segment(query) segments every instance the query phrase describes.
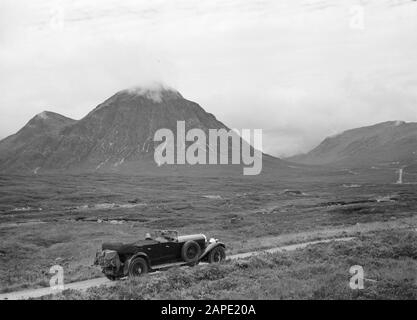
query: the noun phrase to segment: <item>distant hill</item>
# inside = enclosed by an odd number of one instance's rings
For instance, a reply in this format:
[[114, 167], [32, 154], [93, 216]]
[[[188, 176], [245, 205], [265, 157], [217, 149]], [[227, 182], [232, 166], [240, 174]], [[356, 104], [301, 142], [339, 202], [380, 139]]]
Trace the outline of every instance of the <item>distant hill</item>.
[[8, 170], [13, 170], [25, 172], [29, 170], [35, 170], [45, 162], [57, 149], [62, 138], [61, 130], [77, 122], [76, 121], [56, 113], [48, 111], [44, 111], [34, 117], [21, 129], [16, 133], [0, 141], [0, 168]]
[[289, 158], [286, 160], [298, 163], [313, 165], [339, 165], [348, 167], [353, 166], [391, 165], [400, 166], [415, 166], [417, 163], [417, 123], [407, 123], [403, 121], [390, 121], [371, 126], [363, 127], [346, 131], [338, 135], [326, 138], [321, 144], [306, 154], [297, 155]]
[[[228, 129], [225, 125], [197, 104], [184, 98], [180, 93], [173, 89], [158, 86], [153, 88], [137, 88], [125, 90], [118, 92], [100, 104], [82, 119], [78, 121], [73, 120], [52, 112], [44, 112], [36, 116], [31, 120], [17, 133], [0, 141], [0, 172], [37, 172], [54, 170], [73, 171], [134, 171], [149, 172], [157, 167], [153, 157], [155, 145], [153, 139], [155, 132], [161, 128], [166, 128], [176, 132], [177, 121], [185, 121], [186, 130], [193, 128], [199, 128], [206, 132], [210, 129]], [[278, 159], [265, 155], [267, 162], [273, 165], [285, 163]], [[188, 166], [184, 166], [180, 168], [159, 168], [159, 173], [168, 170], [182, 170]], [[230, 165], [225, 170], [235, 170]]]

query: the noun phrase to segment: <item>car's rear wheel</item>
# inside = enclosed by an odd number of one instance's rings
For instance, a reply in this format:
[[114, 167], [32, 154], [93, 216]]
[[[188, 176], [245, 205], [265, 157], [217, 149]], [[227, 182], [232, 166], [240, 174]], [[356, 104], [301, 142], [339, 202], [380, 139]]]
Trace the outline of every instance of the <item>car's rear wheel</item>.
[[183, 245], [181, 253], [182, 258], [185, 262], [192, 263], [196, 263], [201, 254], [201, 249], [197, 242], [193, 241], [188, 241]]
[[148, 271], [148, 265], [145, 259], [141, 258], [135, 258], [134, 260], [130, 262], [128, 272], [129, 277], [137, 277], [147, 273]]
[[218, 246], [211, 250], [208, 256], [208, 262], [211, 263], [219, 263], [224, 260], [225, 260], [226, 256], [225, 250], [223, 246]]

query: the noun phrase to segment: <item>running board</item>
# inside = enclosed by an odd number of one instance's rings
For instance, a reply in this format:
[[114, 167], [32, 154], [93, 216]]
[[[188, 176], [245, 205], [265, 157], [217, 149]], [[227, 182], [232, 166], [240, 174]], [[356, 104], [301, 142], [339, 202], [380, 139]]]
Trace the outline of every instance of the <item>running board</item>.
[[172, 263], [157, 265], [151, 267], [153, 268], [151, 268], [153, 271], [167, 269], [167, 268], [178, 267], [184, 266], [190, 264], [186, 262], [174, 262], [176, 263]]

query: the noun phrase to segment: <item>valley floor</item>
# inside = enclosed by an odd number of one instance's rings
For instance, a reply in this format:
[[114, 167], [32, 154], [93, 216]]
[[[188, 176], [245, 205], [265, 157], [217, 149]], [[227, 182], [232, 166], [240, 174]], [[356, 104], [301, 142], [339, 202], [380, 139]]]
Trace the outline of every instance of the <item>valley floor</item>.
[[182, 177], [160, 178], [120, 176], [111, 175], [105, 176], [0, 176], [0, 292], [10, 292], [24, 289], [49, 286], [50, 267], [57, 264], [63, 266], [66, 283], [101, 277], [101, 271], [92, 265], [95, 253], [105, 241], [129, 242], [142, 238], [147, 231], [154, 229], [176, 229], [182, 234], [203, 233], [210, 237], [219, 238], [227, 244], [228, 255], [318, 239], [355, 235], [363, 231], [387, 230], [394, 228], [408, 228], [416, 226], [417, 196], [414, 185], [398, 185], [384, 181], [369, 182], [367, 177], [347, 174], [335, 177], [314, 178], [309, 181], [280, 180], [275, 177], [256, 179], [234, 178], [193, 178]]
[[[361, 234], [356, 240], [316, 244], [303, 249], [291, 252], [279, 252], [252, 257], [242, 260], [228, 261], [219, 265], [204, 265], [191, 268], [177, 268], [152, 276], [148, 275], [138, 278], [119, 282], [110, 287], [104, 286], [91, 288], [84, 292], [72, 290], [67, 290], [57, 295], [43, 297], [43, 299], [165, 299], [217, 299], [221, 300], [234, 299], [399, 299], [417, 300], [417, 230], [390, 230]], [[357, 288], [359, 282], [353, 279], [354, 274], [349, 272], [352, 266], [360, 266], [364, 272], [363, 286]]]

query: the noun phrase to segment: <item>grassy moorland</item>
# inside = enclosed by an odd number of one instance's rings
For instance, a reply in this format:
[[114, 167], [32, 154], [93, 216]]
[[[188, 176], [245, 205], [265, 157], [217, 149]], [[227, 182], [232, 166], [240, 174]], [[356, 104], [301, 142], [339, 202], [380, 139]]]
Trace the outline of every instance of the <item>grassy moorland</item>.
[[[364, 234], [352, 241], [316, 245], [292, 252], [268, 254], [254, 257], [247, 260], [228, 261], [219, 265], [203, 265], [192, 268], [176, 268], [153, 276], [148, 275], [135, 279], [123, 281], [111, 287], [101, 287], [91, 288], [84, 292], [69, 290], [55, 296], [49, 296], [44, 299], [249, 299], [417, 299], [417, 231], [393, 230], [382, 232]], [[349, 285], [351, 275], [348, 270], [354, 265], [361, 265], [365, 273], [364, 289], [352, 290]]]
[[[0, 176], [0, 292], [48, 286], [50, 277], [49, 268], [57, 263], [64, 267], [65, 282], [71, 282], [101, 276], [100, 270], [91, 265], [95, 252], [104, 241], [134, 241], [153, 229], [177, 229], [182, 234], [202, 232], [211, 237], [219, 238], [227, 244], [229, 254], [300, 241], [299, 237], [292, 237], [287, 235], [305, 233], [301, 241], [312, 240], [318, 234], [309, 232], [321, 231], [323, 236], [340, 236], [344, 229], [373, 222], [396, 222], [415, 216], [417, 205], [416, 185], [394, 185], [395, 175], [393, 171], [370, 175], [356, 174], [342, 170], [333, 172], [331, 176], [315, 176], [307, 179], [298, 174], [296, 179], [277, 176], [243, 177], [190, 177], [182, 176], [160, 177], [132, 176], [111, 174], [89, 175], [58, 175]], [[341, 231], [336, 234], [327, 232], [336, 228]]]

